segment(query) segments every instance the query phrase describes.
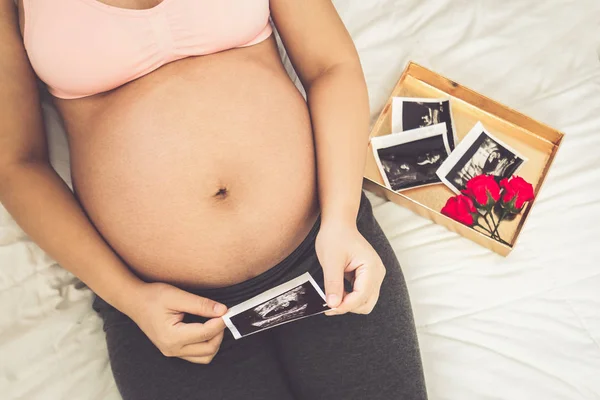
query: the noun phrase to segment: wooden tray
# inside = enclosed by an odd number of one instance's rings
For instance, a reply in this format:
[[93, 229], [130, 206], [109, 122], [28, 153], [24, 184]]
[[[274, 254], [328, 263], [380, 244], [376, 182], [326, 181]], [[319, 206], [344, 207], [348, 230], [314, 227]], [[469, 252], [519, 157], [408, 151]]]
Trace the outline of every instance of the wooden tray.
[[[477, 122], [481, 121], [488, 131], [529, 159], [517, 173], [534, 186], [536, 197], [539, 192], [563, 138], [563, 133], [558, 131], [419, 65], [411, 61], [399, 79], [371, 131], [370, 137], [391, 134], [391, 109], [392, 97], [450, 98], [453, 118], [459, 142]], [[514, 246], [535, 201], [529, 203], [521, 214], [512, 221], [506, 221], [501, 224], [500, 233], [502, 238], [511, 245], [504, 245], [439, 213], [447, 200], [455, 194], [442, 184], [406, 190], [398, 193], [385, 187], [370, 146], [368, 146], [364, 185], [366, 189], [433, 221], [503, 256], [507, 256]]]

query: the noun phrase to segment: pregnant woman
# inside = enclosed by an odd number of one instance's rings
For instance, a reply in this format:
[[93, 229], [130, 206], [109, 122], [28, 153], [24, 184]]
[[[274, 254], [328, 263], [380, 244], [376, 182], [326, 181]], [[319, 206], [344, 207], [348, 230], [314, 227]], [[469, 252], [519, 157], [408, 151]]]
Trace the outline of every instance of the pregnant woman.
[[[103, 318], [112, 370], [123, 399], [308, 399], [426, 399], [426, 395], [412, 313], [400, 267], [361, 190], [369, 123], [367, 90], [356, 50], [330, 0], [17, 0], [0, 0], [0, 201], [38, 245], [97, 293], [94, 307]], [[326, 292], [331, 311], [234, 341], [220, 317], [232, 306], [309, 271]], [[49, 165], [36, 76], [45, 84], [68, 132], [74, 195]], [[283, 69], [270, 23], [276, 26], [307, 93], [307, 103]]]

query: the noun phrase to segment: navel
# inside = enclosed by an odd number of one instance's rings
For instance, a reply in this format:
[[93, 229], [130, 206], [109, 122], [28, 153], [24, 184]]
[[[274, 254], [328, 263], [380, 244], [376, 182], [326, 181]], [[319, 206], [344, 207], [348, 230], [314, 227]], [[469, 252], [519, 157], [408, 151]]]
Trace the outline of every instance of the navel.
[[229, 194], [229, 192], [227, 188], [223, 186], [222, 188], [221, 186], [213, 196], [219, 199], [225, 199]]

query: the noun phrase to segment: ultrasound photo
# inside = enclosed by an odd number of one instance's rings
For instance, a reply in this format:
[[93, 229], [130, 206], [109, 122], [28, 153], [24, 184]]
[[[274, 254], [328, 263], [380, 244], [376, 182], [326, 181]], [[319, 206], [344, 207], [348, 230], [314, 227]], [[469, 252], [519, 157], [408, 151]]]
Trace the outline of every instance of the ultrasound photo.
[[442, 123], [446, 124], [449, 147], [452, 152], [457, 142], [456, 135], [452, 119], [450, 100], [445, 99], [412, 98], [398, 97], [392, 98], [392, 132], [399, 132]]
[[372, 138], [371, 142], [375, 158], [383, 179], [387, 187], [394, 191], [399, 191], [434, 184], [441, 183], [436, 173], [437, 170], [450, 153], [447, 138], [445, 124], [437, 124], [428, 127]]
[[482, 124], [478, 122], [459, 144], [454, 151], [441, 166], [437, 173], [440, 179], [452, 190], [458, 194], [464, 189], [467, 181], [480, 174], [487, 174], [497, 176], [498, 180], [512, 176], [528, 160], [513, 149], [486, 131]]
[[223, 318], [226, 324], [236, 339], [289, 322], [321, 313], [330, 309], [326, 304], [324, 294], [308, 272], [299, 277], [261, 294], [247, 301], [232, 307]]

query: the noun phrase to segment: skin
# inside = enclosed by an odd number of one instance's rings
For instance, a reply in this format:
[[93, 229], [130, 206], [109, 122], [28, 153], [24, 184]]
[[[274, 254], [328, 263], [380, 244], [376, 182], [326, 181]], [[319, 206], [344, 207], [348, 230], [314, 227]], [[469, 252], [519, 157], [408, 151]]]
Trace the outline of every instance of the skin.
[[[125, 245], [118, 251], [120, 230], [110, 230], [119, 223], [119, 205], [100, 210], [103, 193], [85, 186], [109, 187], [112, 182], [93, 175], [94, 167], [86, 164], [93, 156], [94, 140], [109, 140], [112, 130], [106, 129], [97, 135], [89, 128], [100, 114], [116, 127], [136, 122], [137, 110], [132, 106], [122, 111], [112, 111], [111, 106], [126, 103], [128, 96], [146, 92], [145, 87], [160, 88], [152, 79], [180, 76], [193, 63], [196, 70], [208, 71], [210, 64], [202, 64], [204, 60], [231, 66], [228, 57], [257, 57], [258, 61], [277, 53], [272, 39], [249, 48], [228, 50], [219, 54], [177, 61], [110, 93], [69, 101], [54, 99], [68, 130], [76, 197], [50, 166], [35, 76], [24, 49], [21, 34], [23, 20], [11, 0], [0, 0], [0, 201], [24, 230], [40, 247], [110, 304], [130, 317], [165, 355], [205, 364], [212, 360], [222, 340], [225, 326], [220, 316], [227, 312], [224, 305], [192, 294], [175, 286], [218, 286], [230, 284], [255, 276], [285, 257], [304, 237], [314, 221], [316, 207], [320, 208], [322, 221], [316, 241], [316, 253], [323, 268], [328, 305], [336, 309], [326, 314], [369, 313], [376, 304], [385, 270], [378, 255], [357, 229], [356, 224], [368, 138], [369, 109], [366, 85], [356, 50], [333, 5], [327, 0], [271, 0], [271, 14], [294, 66], [307, 92], [316, 168], [314, 182], [305, 177], [302, 182], [316, 188], [303, 190], [296, 220], [287, 231], [275, 232], [286, 238], [284, 247], [242, 256], [248, 262], [241, 268], [235, 252], [219, 252], [217, 260], [198, 245], [204, 253], [188, 255], [192, 259], [202, 258], [207, 265], [187, 266], [183, 257], [180, 268], [151, 268], [146, 266], [161, 255], [155, 253], [148, 260], [141, 259]], [[209, 188], [200, 187], [208, 196], [197, 204], [210, 210], [200, 217], [208, 218], [230, 206], [213, 196], [221, 190], [219, 182]], [[104, 3], [124, 8], [143, 9], [155, 6], [159, 1], [115, 0]], [[211, 318], [205, 323], [182, 323], [185, 312]], [[295, 128], [303, 129], [303, 110], [297, 108]], [[343, 277], [353, 282], [353, 292], [344, 294]], [[286, 98], [291, 107], [300, 103], [290, 93]], [[186, 187], [186, 183], [175, 182], [174, 191]], [[263, 253], [276, 254], [273, 259], [260, 259]], [[137, 242], [134, 247], [143, 245], [151, 252], [153, 245]], [[117, 139], [124, 140], [134, 133], [130, 130]], [[172, 115], [175, 121], [192, 114]], [[253, 214], [249, 210], [240, 215], [250, 219]], [[282, 69], [278, 66], [269, 73], [280, 74]], [[206, 223], [218, 232], [219, 225]], [[199, 277], [197, 281], [187, 280], [191, 275]], [[279, 91], [289, 90], [286, 82]], [[179, 229], [185, 229], [183, 218]]]

